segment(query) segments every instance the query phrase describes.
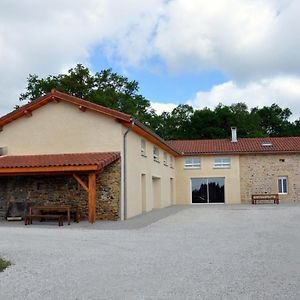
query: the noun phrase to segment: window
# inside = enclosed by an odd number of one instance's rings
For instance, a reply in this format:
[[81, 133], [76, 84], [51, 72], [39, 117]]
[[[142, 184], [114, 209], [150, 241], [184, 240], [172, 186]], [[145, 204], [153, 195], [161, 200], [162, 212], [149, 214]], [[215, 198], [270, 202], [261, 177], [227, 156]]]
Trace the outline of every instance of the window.
[[288, 192], [288, 181], [287, 177], [279, 177], [278, 180], [278, 193], [281, 194], [287, 194]]
[[142, 156], [146, 156], [146, 141], [143, 139], [141, 139], [141, 154]]
[[173, 158], [170, 154], [170, 167], [173, 168]]
[[157, 162], [159, 162], [159, 151], [158, 147], [154, 146], [153, 149], [153, 160]]
[[7, 155], [7, 147], [5, 146], [1, 147], [0, 148], [0, 156]]
[[200, 168], [201, 166], [201, 162], [200, 158], [185, 158], [184, 163], [184, 168], [190, 168], [188, 169], [196, 168]]
[[226, 157], [222, 158], [215, 158], [214, 161], [214, 168], [230, 168], [231, 164], [231, 162], [230, 158]]
[[166, 152], [164, 152], [164, 154], [163, 159], [164, 157], [163, 162], [165, 166], [168, 166], [168, 156]]
[[274, 145], [271, 143], [266, 142], [261, 144], [263, 147], [271, 147]]

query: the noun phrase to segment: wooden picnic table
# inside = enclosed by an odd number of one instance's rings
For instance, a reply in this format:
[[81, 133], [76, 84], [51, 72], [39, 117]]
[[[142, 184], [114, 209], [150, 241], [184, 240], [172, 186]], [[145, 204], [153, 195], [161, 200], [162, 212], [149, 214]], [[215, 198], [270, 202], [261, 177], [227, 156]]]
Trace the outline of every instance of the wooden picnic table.
[[254, 194], [251, 196], [252, 200], [252, 204], [257, 204], [258, 201], [274, 201], [274, 204], [279, 204], [279, 194], [268, 194], [264, 193], [266, 194]]
[[33, 211], [39, 211], [40, 213], [47, 212], [48, 215], [50, 211], [51, 212], [65, 212], [67, 215], [68, 225], [70, 225], [71, 213], [72, 212], [76, 213], [75, 214], [74, 222], [75, 221], [78, 223], [80, 220], [80, 209], [78, 206], [64, 205], [43, 205], [41, 206], [31, 206], [29, 209], [29, 217], [33, 216], [34, 215]]

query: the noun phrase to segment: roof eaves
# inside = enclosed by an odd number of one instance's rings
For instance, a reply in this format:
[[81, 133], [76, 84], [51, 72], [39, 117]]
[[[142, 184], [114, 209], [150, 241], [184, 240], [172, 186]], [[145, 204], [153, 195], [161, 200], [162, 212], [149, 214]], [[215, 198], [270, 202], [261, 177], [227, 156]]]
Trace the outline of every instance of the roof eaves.
[[86, 100], [70, 95], [54, 90], [51, 90], [51, 95], [57, 98], [74, 104], [83, 106], [87, 108], [88, 109], [103, 113], [104, 114], [111, 116], [123, 121], [130, 122], [131, 116], [122, 112], [113, 109], [97, 104], [90, 101]]
[[36, 99], [5, 115], [0, 118], [0, 130], [6, 125], [24, 115], [27, 111], [31, 112], [48, 103], [56, 99], [65, 101], [79, 106], [83, 106], [88, 109], [92, 110], [126, 122], [130, 122], [131, 116], [127, 114], [105, 107], [89, 101], [85, 100], [54, 90], [51, 91], [51, 92]]
[[263, 154], [299, 154], [300, 152], [300, 150], [280, 150], [276, 151], [237, 151], [211, 152], [181, 152], [180, 154], [184, 156], [201, 155], [244, 155]]
[[176, 153], [180, 155], [182, 153], [176, 149], [176, 148], [172, 146], [163, 139], [149, 128], [141, 122], [136, 119], [133, 119], [135, 125], [136, 125], [158, 140], [160, 142], [170, 149]]

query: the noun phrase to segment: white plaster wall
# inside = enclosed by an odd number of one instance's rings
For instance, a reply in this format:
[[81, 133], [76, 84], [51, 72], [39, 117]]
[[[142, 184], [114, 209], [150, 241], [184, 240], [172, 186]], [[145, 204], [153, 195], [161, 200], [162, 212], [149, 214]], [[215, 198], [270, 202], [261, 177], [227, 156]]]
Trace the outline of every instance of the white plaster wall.
[[[160, 207], [164, 207], [172, 205], [171, 196], [170, 179], [173, 178], [174, 182], [174, 190], [173, 192], [174, 198], [176, 193], [175, 188], [175, 160], [173, 157], [174, 165], [173, 169], [170, 166], [170, 155], [168, 152], [168, 166], [164, 165], [163, 160], [163, 156], [164, 150], [159, 148], [160, 158], [160, 162], [155, 162], [153, 159], [153, 144], [146, 140], [146, 157], [141, 155], [141, 141], [142, 137], [131, 131], [128, 135], [128, 139], [127, 143], [128, 147], [127, 176], [127, 203], [128, 201], [127, 211], [128, 217], [132, 217], [141, 213], [142, 213], [142, 183], [141, 174], [145, 174], [146, 178], [146, 189], [145, 193], [146, 199], [146, 211], [150, 211], [154, 208], [153, 197], [155, 197], [154, 193], [160, 192], [161, 196], [161, 202]], [[156, 180], [160, 180], [160, 188], [153, 190], [153, 183], [152, 177], [156, 178]]]
[[66, 103], [62, 101], [58, 103], [52, 102], [32, 112], [32, 117], [22, 117], [6, 125], [0, 133], [0, 147], [6, 146], [8, 155], [50, 154], [63, 153], [100, 152], [122, 151], [122, 125], [111, 118], [101, 114], [87, 110], [84, 112], [80, 111], [75, 105]]
[[229, 156], [231, 159], [231, 167], [226, 169], [217, 169], [213, 167], [214, 163], [214, 159], [217, 157], [229, 157], [225, 155], [216, 156], [218, 155], [205, 155], [201, 156], [194, 156], [201, 158], [201, 169], [184, 169], [184, 157], [177, 158], [176, 163], [176, 204], [191, 204], [191, 178], [223, 177], [225, 178], [225, 203], [228, 204], [241, 203], [240, 182], [240, 176], [239, 155], [233, 155]]

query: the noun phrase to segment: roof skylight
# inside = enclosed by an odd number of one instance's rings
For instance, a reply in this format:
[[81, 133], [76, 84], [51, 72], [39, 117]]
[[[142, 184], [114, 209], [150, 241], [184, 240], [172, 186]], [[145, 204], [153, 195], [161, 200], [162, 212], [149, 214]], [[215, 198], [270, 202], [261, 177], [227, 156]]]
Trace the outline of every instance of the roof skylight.
[[265, 142], [261, 144], [263, 147], [271, 147], [274, 145], [271, 143]]

